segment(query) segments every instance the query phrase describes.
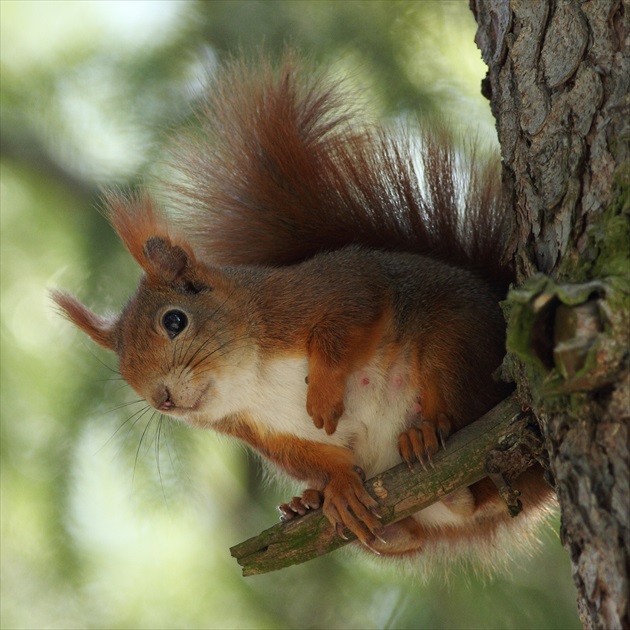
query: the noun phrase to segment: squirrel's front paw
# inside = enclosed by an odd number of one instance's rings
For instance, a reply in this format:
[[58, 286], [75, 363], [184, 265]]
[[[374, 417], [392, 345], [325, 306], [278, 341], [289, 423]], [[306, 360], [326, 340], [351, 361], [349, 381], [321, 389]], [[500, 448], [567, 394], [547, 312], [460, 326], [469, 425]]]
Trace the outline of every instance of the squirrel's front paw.
[[315, 426], [319, 429], [324, 429], [329, 436], [335, 432], [339, 418], [343, 415], [344, 410], [343, 395], [343, 391], [340, 396], [337, 392], [326, 392], [310, 384], [307, 395], [307, 412], [313, 419]]
[[451, 424], [446, 415], [440, 414], [435, 422], [421, 417], [418, 422], [400, 434], [398, 442], [399, 453], [411, 470], [417, 460], [426, 470], [426, 463], [432, 466], [432, 458], [438, 450], [440, 442], [444, 448], [445, 439], [451, 432]]
[[314, 489], [306, 489], [300, 497], [295, 497], [287, 503], [280, 504], [277, 508], [280, 514], [280, 518], [284, 523], [299, 516], [303, 516], [309, 511], [319, 509], [323, 501], [323, 493]]
[[365, 489], [358, 473], [353, 471], [347, 474], [334, 476], [324, 490], [324, 496], [323, 513], [335, 528], [339, 536], [345, 539], [344, 527], [357, 536], [360, 542], [373, 551], [379, 553], [373, 546], [374, 539], [381, 540], [380, 535], [383, 528], [376, 510], [378, 503]]

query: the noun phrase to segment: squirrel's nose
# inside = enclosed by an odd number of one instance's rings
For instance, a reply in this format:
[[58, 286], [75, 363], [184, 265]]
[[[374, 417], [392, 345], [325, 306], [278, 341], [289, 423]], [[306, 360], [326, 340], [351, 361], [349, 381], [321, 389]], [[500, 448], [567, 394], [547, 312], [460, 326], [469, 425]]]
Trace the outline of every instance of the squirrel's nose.
[[167, 412], [172, 409], [176, 407], [176, 406], [172, 399], [169, 391], [167, 387], [165, 387], [161, 395], [157, 397], [158, 401], [156, 407], [158, 410]]

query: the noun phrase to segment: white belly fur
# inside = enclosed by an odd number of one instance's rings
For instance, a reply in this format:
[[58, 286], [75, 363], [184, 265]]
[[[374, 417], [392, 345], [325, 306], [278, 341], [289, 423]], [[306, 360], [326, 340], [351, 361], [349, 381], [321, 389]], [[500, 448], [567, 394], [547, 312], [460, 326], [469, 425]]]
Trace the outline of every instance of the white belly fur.
[[377, 368], [369, 365], [353, 374], [348, 379], [344, 401], [345, 411], [334, 434], [329, 436], [321, 429], [317, 429], [306, 411], [306, 403], [308, 364], [305, 359], [284, 359], [266, 363], [260, 375], [260, 382], [252, 399], [251, 412], [258, 422], [274, 431], [291, 434], [303, 439], [352, 448], [356, 464], [364, 470], [368, 478], [401, 462], [397, 446], [398, 436], [408, 423], [415, 400], [414, 395], [406, 385], [407, 379], [396, 373], [396, 383], [393, 390], [391, 384], [392, 374], [384, 374]]
[[[398, 450], [398, 436], [409, 425], [418, 396], [408, 384], [408, 377], [403, 361], [399, 361], [386, 373], [377, 367], [378, 360], [350, 375], [347, 384], [344, 402], [345, 410], [333, 435], [327, 435], [323, 429], [317, 429], [306, 411], [308, 360], [304, 359], [284, 359], [266, 362], [255, 380], [249, 384], [246, 398], [250, 401], [247, 409], [260, 424], [275, 432], [290, 434], [306, 440], [347, 447], [353, 451], [355, 463], [363, 469], [368, 479], [402, 462]], [[430, 526], [461, 524], [462, 518], [439, 502], [413, 515], [416, 520]]]

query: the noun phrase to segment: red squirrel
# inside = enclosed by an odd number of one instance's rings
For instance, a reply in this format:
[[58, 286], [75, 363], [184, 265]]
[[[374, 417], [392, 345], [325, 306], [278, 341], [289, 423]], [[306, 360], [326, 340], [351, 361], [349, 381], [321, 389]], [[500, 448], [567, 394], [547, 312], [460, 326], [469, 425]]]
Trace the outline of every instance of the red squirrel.
[[[503, 258], [508, 232], [496, 166], [478, 158], [465, 162], [443, 132], [426, 132], [418, 144], [360, 119], [339, 83], [305, 70], [290, 55], [277, 67], [263, 59], [251, 67], [238, 60], [222, 68], [205, 93], [195, 132], [178, 139], [173, 161], [180, 174], [170, 196], [177, 206], [168, 218], [147, 192], [125, 196], [117, 192], [106, 195], [110, 222], [144, 272], [137, 290], [118, 316], [99, 317], [69, 294], [57, 291], [53, 297], [67, 317], [99, 344], [118, 354], [120, 375], [155, 409], [186, 423], [239, 438], [287, 475], [306, 484], [306, 492], [279, 507], [286, 520], [320, 507], [341, 536], [345, 527], [376, 554], [404, 556], [446, 544], [457, 548], [488, 542], [511, 519], [494, 486], [486, 478], [401, 521], [383, 527], [378, 517], [378, 503], [364, 488], [362, 481], [399, 463], [427, 462], [450, 433], [474, 421], [500, 401], [511, 388], [492, 378], [504, 355], [505, 324], [499, 304], [513, 275]], [[532, 469], [516, 481], [527, 514], [537, 515], [550, 495], [539, 470]]]

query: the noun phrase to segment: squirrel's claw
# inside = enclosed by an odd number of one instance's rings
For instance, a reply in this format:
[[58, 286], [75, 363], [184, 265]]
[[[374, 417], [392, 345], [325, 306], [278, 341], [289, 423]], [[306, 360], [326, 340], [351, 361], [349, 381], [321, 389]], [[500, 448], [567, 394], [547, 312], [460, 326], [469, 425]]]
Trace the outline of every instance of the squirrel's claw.
[[301, 496], [292, 498], [290, 502], [280, 504], [277, 508], [280, 515], [280, 520], [286, 522], [305, 515], [309, 511], [318, 509], [322, 506], [323, 495], [320, 491], [312, 489], [306, 489]]
[[353, 470], [350, 474], [333, 477], [324, 491], [324, 499], [323, 512], [340, 537], [347, 541], [344, 528], [356, 535], [360, 542], [376, 553], [371, 544], [379, 535], [383, 529], [376, 511], [378, 503], [364, 488], [360, 478]]
[[344, 540], [348, 540], [348, 537], [345, 535], [344, 530], [343, 524], [340, 522], [336, 522], [335, 526], [336, 532], [339, 537]]
[[445, 441], [451, 430], [451, 424], [445, 414], [440, 414], [435, 422], [424, 418], [401, 433], [398, 440], [398, 449], [402, 459], [412, 471], [415, 462], [419, 462], [426, 472], [429, 467], [434, 469], [433, 457], [439, 449], [440, 443], [445, 449]]

